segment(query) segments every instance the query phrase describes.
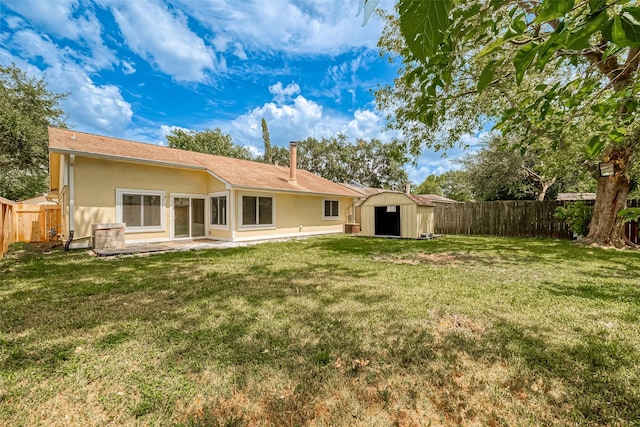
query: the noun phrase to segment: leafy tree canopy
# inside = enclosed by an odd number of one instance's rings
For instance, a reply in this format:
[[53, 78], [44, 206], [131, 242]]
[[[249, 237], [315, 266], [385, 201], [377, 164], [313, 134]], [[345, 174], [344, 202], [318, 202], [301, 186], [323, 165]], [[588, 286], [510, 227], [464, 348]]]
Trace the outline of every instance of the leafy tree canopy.
[[298, 167], [319, 175], [332, 181], [347, 183], [353, 180], [368, 187], [395, 189], [402, 189], [408, 178], [403, 166], [408, 160], [406, 153], [401, 145], [396, 142], [384, 143], [376, 139], [367, 140], [361, 139], [351, 142], [342, 134], [335, 137], [319, 139], [308, 138], [298, 143]]
[[8, 67], [0, 67], [0, 196], [13, 200], [19, 200], [43, 194], [48, 188], [48, 150], [47, 145], [48, 135], [47, 126], [65, 127], [64, 114], [58, 103], [67, 95], [50, 92], [43, 80], [28, 77], [26, 73], [13, 65]]
[[172, 129], [172, 134], [167, 135], [167, 139], [169, 147], [229, 157], [248, 160], [252, 160], [251, 152], [247, 148], [236, 145], [229, 134], [223, 134], [219, 127], [213, 130], [207, 129], [204, 131], [198, 132], [191, 130], [178, 129]]
[[526, 150], [537, 144], [552, 150], [569, 149], [575, 157], [582, 156], [595, 168], [599, 162], [613, 163], [616, 171], [612, 177], [598, 177], [598, 193], [588, 243], [621, 245], [622, 227], [615, 215], [625, 206], [630, 187], [631, 163], [638, 150], [640, 130], [635, 122], [640, 58], [640, 9], [633, 0], [506, 0], [449, 0], [427, 1], [400, 0], [398, 4], [399, 20], [391, 17], [379, 45], [385, 50], [404, 58], [404, 66], [394, 86], [385, 88], [376, 94], [380, 106], [391, 112], [392, 125], [401, 129], [408, 137], [414, 155], [425, 145], [442, 150], [457, 144], [463, 134], [476, 132], [490, 120], [519, 148]]

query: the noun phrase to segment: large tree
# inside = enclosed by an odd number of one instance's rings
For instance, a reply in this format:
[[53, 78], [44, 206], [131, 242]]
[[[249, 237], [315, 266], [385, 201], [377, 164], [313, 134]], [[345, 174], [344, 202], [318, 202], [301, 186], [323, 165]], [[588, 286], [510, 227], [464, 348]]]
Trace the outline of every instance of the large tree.
[[343, 134], [334, 137], [318, 140], [314, 138], [308, 138], [298, 143], [298, 167], [312, 172], [332, 181], [347, 183], [354, 181], [368, 187], [395, 189], [403, 189], [408, 179], [403, 166], [408, 160], [405, 152], [402, 146], [396, 142], [384, 143], [376, 139], [367, 140], [361, 139], [350, 141]]
[[581, 192], [591, 190], [588, 185], [589, 179], [586, 172], [570, 158], [557, 154], [544, 152], [539, 154], [534, 147], [526, 151], [514, 150], [509, 148], [515, 144], [498, 133], [492, 133], [481, 140], [480, 148], [466, 155], [458, 161], [466, 173], [470, 188], [476, 200], [545, 200], [549, 194], [554, 195], [560, 191]]
[[47, 130], [48, 126], [65, 127], [64, 114], [58, 103], [66, 96], [49, 91], [43, 80], [30, 77], [14, 65], [7, 67], [0, 66], [0, 196], [14, 200], [29, 198], [45, 192], [48, 188], [48, 165]]
[[247, 148], [236, 145], [229, 134], [224, 134], [218, 127], [212, 130], [208, 129], [204, 131], [199, 132], [192, 130], [186, 130], [178, 128], [172, 130], [172, 134], [166, 136], [169, 147], [205, 153], [248, 160], [252, 160], [251, 152]]
[[[587, 243], [624, 246], [622, 222], [617, 213], [625, 207], [630, 187], [630, 167], [640, 144], [640, 130], [635, 120], [640, 56], [640, 10], [633, 0], [448, 0], [430, 1], [400, 0], [398, 4], [399, 22], [391, 17], [380, 44], [385, 51], [402, 55], [404, 66], [394, 86], [378, 92], [380, 106], [392, 110], [393, 125], [402, 129], [413, 142], [412, 147], [414, 154], [425, 144], [435, 149], [454, 146], [462, 134], [476, 131], [491, 121], [523, 151], [539, 143], [558, 150], [577, 148], [592, 167], [597, 181], [597, 198]], [[598, 172], [601, 162], [613, 166], [612, 174]]]

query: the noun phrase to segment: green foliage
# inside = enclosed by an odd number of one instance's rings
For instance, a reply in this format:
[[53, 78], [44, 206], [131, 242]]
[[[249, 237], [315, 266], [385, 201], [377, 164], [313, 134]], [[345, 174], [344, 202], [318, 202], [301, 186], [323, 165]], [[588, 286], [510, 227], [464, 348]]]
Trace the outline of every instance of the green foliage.
[[527, 148], [544, 137], [553, 150], [562, 149], [567, 142], [577, 142], [574, 154], [596, 158], [610, 148], [630, 144], [629, 129], [635, 119], [636, 100], [634, 95], [640, 88], [637, 77], [638, 64], [634, 49], [640, 46], [640, 11], [631, 0], [576, 2], [569, 0], [507, 2], [478, 0], [418, 1], [404, 0], [398, 3], [399, 20], [388, 15], [388, 23], [379, 45], [384, 52], [403, 58], [403, 68], [393, 87], [384, 88], [377, 92], [378, 106], [391, 112], [391, 126], [402, 129], [410, 140], [412, 152], [416, 153], [423, 144], [436, 149], [444, 149], [455, 146], [463, 134], [474, 133], [491, 120], [506, 135], [517, 135], [522, 148]]
[[45, 192], [48, 188], [48, 150], [47, 145], [48, 135], [47, 126], [65, 127], [64, 114], [58, 104], [66, 95], [52, 92], [48, 90], [44, 80], [32, 78], [14, 65], [7, 67], [0, 66], [0, 196], [14, 200], [29, 198]]
[[468, 173], [462, 170], [453, 170], [446, 172], [439, 177], [439, 182], [442, 188], [443, 196], [458, 201], [469, 201], [473, 199], [468, 177]]
[[412, 193], [420, 195], [421, 194], [434, 194], [438, 195], [443, 196], [443, 190], [440, 177], [434, 174], [430, 174], [432, 175], [427, 176], [424, 181], [413, 189]]
[[264, 154], [262, 159], [264, 163], [273, 164], [273, 157], [272, 148], [270, 140], [270, 135], [266, 119], [262, 118], [261, 124], [262, 128], [263, 141], [264, 145]]
[[558, 219], [562, 220], [569, 224], [569, 228], [573, 232], [574, 236], [580, 236], [584, 237], [588, 234], [589, 226], [591, 219], [593, 207], [581, 200], [569, 204], [565, 206], [561, 206], [557, 207], [554, 216]]
[[319, 139], [308, 138], [298, 143], [298, 167], [319, 175], [332, 181], [347, 183], [353, 180], [365, 186], [370, 187], [394, 189], [404, 189], [404, 185], [408, 179], [403, 166], [408, 160], [406, 153], [402, 145], [396, 142], [384, 143], [376, 139], [367, 140], [359, 139], [353, 142], [348, 141], [345, 135], [339, 135], [335, 137]]
[[640, 208], [624, 208], [626, 209], [622, 209], [618, 214], [618, 218], [619, 217], [623, 219], [625, 223], [635, 221], [640, 221]]
[[239, 146], [233, 143], [231, 136], [223, 133], [218, 127], [213, 130], [207, 129], [201, 132], [190, 130], [178, 129], [172, 129], [172, 135], [167, 135], [168, 147], [175, 148], [241, 159], [252, 160], [251, 152], [247, 148]]

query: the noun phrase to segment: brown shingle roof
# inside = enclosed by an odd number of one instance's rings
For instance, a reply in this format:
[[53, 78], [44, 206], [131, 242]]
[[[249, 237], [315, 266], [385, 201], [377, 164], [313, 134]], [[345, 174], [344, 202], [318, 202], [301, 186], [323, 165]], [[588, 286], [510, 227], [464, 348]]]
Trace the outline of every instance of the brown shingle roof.
[[426, 197], [422, 195], [407, 195], [410, 199], [414, 201], [417, 205], [422, 206], [429, 206], [433, 207], [436, 205]]
[[435, 194], [422, 194], [418, 196], [420, 196], [425, 198], [429, 200], [434, 203], [461, 203], [457, 201], [449, 198], [448, 198]]
[[49, 127], [49, 148], [50, 152], [71, 153], [93, 157], [103, 157], [126, 161], [130, 161], [205, 170], [210, 172], [233, 187], [263, 189], [353, 197], [362, 197], [355, 191], [304, 170], [298, 169], [296, 182], [289, 181], [289, 168], [245, 160], [169, 148], [164, 146], [137, 142], [63, 129]]

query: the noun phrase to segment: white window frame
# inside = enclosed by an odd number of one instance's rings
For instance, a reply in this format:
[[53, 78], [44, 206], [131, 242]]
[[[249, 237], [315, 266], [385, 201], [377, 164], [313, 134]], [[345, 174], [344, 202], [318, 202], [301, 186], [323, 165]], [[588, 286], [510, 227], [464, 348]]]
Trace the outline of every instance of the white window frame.
[[160, 226], [126, 226], [125, 232], [162, 232], [166, 231], [166, 215], [165, 192], [163, 191], [146, 190], [138, 189], [130, 189], [116, 188], [116, 223], [123, 223], [123, 204], [122, 202], [124, 194], [140, 195], [143, 196], [147, 195], [160, 197]]
[[[270, 229], [275, 229], [276, 227], [275, 223], [276, 215], [276, 196], [272, 194], [248, 193], [240, 193], [238, 199], [238, 203], [239, 207], [238, 212], [238, 229], [241, 230]], [[243, 196], [251, 197], [257, 197], [256, 201], [257, 205], [256, 210], [256, 223], [259, 218], [259, 198], [271, 198], [272, 202], [272, 224], [243, 224]]]
[[[324, 199], [322, 203], [322, 220], [331, 220], [335, 221], [336, 220], [340, 220], [340, 201], [337, 199]], [[328, 202], [337, 202], [337, 214], [334, 216], [326, 216], [325, 213], [325, 203]]]
[[[230, 213], [231, 203], [229, 192], [225, 191], [223, 192], [209, 193], [208, 197], [209, 197], [208, 203], [209, 215], [209, 222], [208, 224], [211, 229], [229, 230], [230, 217], [231, 217]], [[225, 220], [226, 224], [227, 225], [211, 224], [211, 210], [212, 198], [217, 197], [222, 197], [222, 196], [226, 197], [226, 210], [225, 214], [226, 216]]]

